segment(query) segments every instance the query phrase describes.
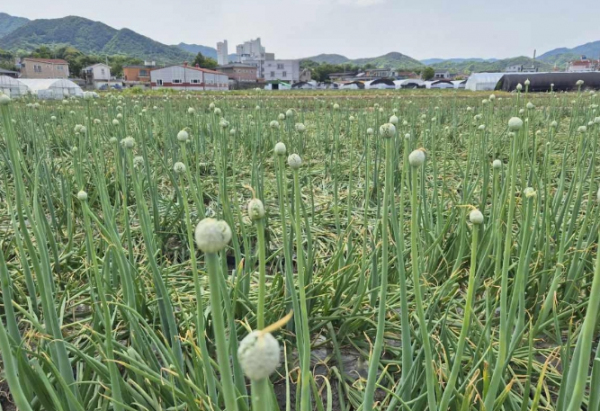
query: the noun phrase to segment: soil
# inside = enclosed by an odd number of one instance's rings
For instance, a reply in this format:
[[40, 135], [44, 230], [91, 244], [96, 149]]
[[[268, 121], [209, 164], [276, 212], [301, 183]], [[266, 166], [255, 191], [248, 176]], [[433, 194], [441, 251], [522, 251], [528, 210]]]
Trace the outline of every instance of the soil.
[[3, 411], [16, 411], [17, 409], [13, 402], [12, 403], [12, 398], [9, 391], [7, 381], [0, 381], [0, 409]]

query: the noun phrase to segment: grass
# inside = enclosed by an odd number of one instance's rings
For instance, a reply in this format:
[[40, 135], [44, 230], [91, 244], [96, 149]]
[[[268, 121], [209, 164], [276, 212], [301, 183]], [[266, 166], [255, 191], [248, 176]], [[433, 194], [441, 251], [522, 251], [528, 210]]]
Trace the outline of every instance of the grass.
[[[45, 102], [1, 100], [0, 151], [0, 325], [1, 383], [8, 386], [13, 404], [23, 410], [293, 410], [550, 410], [555, 411], [600, 410], [600, 359], [597, 315], [600, 289], [598, 179], [599, 100], [593, 92], [530, 94], [489, 94], [460, 91], [275, 92], [102, 94], [101, 98]], [[254, 329], [260, 331], [250, 352], [262, 353], [261, 337], [270, 331], [279, 340], [283, 364], [269, 378], [250, 381], [243, 374], [261, 361], [237, 358], [239, 342]], [[194, 229], [207, 217], [231, 228], [231, 240], [219, 245], [194, 238]], [[396, 123], [394, 135], [379, 128], [390, 121]]]

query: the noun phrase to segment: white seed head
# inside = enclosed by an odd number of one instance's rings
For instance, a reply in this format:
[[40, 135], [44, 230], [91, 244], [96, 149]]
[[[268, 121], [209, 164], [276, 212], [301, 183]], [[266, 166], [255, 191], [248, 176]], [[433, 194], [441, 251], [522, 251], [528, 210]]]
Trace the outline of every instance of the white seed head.
[[284, 143], [283, 142], [279, 142], [275, 144], [274, 151], [276, 155], [282, 156], [286, 154], [286, 147]]
[[423, 150], [418, 149], [411, 152], [408, 157], [409, 163], [412, 167], [418, 167], [424, 164], [426, 158], [425, 154]]
[[83, 125], [77, 124], [76, 124], [74, 128], [74, 132], [76, 133], [80, 133], [82, 128], [83, 128]]
[[521, 91], [523, 87], [519, 82], [516, 87], [517, 92], [518, 91]]
[[530, 110], [535, 109], [535, 105], [533, 103], [529, 102], [526, 104], [526, 108]]
[[253, 331], [241, 340], [238, 349], [238, 356], [242, 370], [249, 379], [255, 381], [267, 378], [276, 370], [280, 362], [280, 350], [278, 341], [269, 333], [263, 333], [259, 331]]
[[550, 125], [552, 128], [556, 128], [558, 125], [557, 121], [552, 121], [550, 124]]
[[523, 125], [523, 121], [519, 118], [517, 117], [513, 117], [509, 120], [508, 124], [509, 130], [513, 131], [517, 131], [521, 129]]
[[302, 163], [302, 161], [299, 155], [294, 153], [295, 154], [291, 154], [288, 158], [288, 164], [290, 167], [291, 168], [295, 170], [300, 168]]
[[215, 104], [211, 102], [209, 105], [209, 110], [211, 110], [211, 111], [215, 109]]
[[248, 204], [248, 215], [252, 221], [263, 219], [265, 215], [265, 209], [263, 204], [261, 200], [255, 198], [251, 200], [250, 200]]
[[120, 120], [123, 118], [123, 115], [120, 113], [118, 113], [116, 117], [119, 121]]
[[355, 117], [351, 115], [350, 117], [349, 115], [349, 120], [350, 122], [354, 122], [356, 119]]
[[0, 93], [0, 106], [6, 105], [10, 104], [11, 100], [11, 98], [7, 95], [3, 93]]
[[125, 138], [121, 140], [121, 144], [124, 148], [128, 148], [130, 149], [134, 147], [135, 145], [135, 141], [133, 137], [125, 137]]
[[216, 116], [220, 116], [222, 115], [222, 111], [219, 107], [215, 108], [213, 112]]
[[387, 123], [380, 126], [379, 132], [381, 136], [385, 138], [389, 138], [393, 137], [396, 133], [396, 127], [391, 123]]
[[498, 159], [497, 159], [493, 161], [492, 165], [493, 169], [501, 169], [502, 167], [502, 161]]
[[261, 107], [258, 105], [256, 105], [255, 108], [255, 110], [260, 110]]
[[478, 225], [482, 224], [484, 220], [484, 217], [482, 213], [478, 209], [473, 209], [470, 213], [469, 215], [469, 219], [473, 224]]
[[594, 119], [594, 123], [596, 124], [600, 124], [600, 117], [595, 117]]
[[88, 195], [86, 191], [81, 190], [77, 193], [77, 197], [79, 201], [87, 201], [88, 199]]
[[195, 113], [195, 109], [193, 107], [189, 107], [187, 111], [189, 115], [190, 114], [194, 114]]
[[489, 100], [492, 101], [496, 99], [496, 98], [495, 94], [491, 94], [489, 97]]
[[185, 172], [186, 171], [186, 167], [184, 163], [180, 162], [176, 162], [173, 167], [173, 171], [177, 174], [181, 174]]
[[392, 125], [397, 125], [399, 120], [397, 116], [396, 115], [392, 115], [389, 119], [389, 123], [394, 124]]
[[119, 125], [119, 120], [115, 119], [113, 119], [112, 122], [113, 125], [115, 126]]
[[366, 131], [367, 135], [373, 135], [374, 133], [374, 132], [373, 128], [368, 128]]
[[189, 137], [189, 135], [187, 131], [186, 130], [182, 130], [178, 132], [177, 136], [177, 140], [181, 142], [185, 142], [188, 141]]
[[477, 128], [482, 131], [486, 129], [484, 128], [486, 128], [484, 124], [481, 125]]
[[585, 133], [587, 131], [587, 127], [585, 126], [579, 126], [578, 128], [578, 132], [581, 133]]
[[133, 160], [134, 166], [135, 167], [141, 167], [144, 163], [144, 158], [141, 156], [135, 156]]
[[277, 120], [273, 120], [272, 122], [271, 120], [269, 127], [270, 125], [270, 128], [274, 129], [278, 129], [279, 127], [279, 122]]
[[339, 110], [340, 107], [338, 103], [336, 103], [333, 105], [333, 109], [335, 110]]
[[231, 240], [232, 236], [232, 232], [229, 226], [225, 221], [209, 218], [205, 218], [198, 223], [195, 230], [195, 238], [197, 247], [202, 251], [206, 253], [216, 253], [224, 249]]
[[231, 136], [232, 135], [234, 135], [238, 132], [237, 131], [235, 128], [231, 128], [229, 132]]
[[285, 114], [285, 117], [290, 117], [290, 118], [294, 116], [294, 111], [292, 109], [288, 109]]
[[286, 117], [284, 113], [280, 113], [278, 116], [278, 120], [282, 121], [285, 120]]
[[580, 87], [584, 84], [584, 81], [580, 79], [580, 80], [577, 81], [576, 84], [579, 88]]
[[531, 198], [535, 197], [537, 193], [536, 192], [532, 187], [527, 187], [523, 190], [523, 194], [524, 194], [526, 198]]
[[90, 92], [84, 92], [83, 95], [84, 100], [89, 100], [93, 98], [93, 94]]
[[530, 84], [530, 80], [528, 79], [526, 79], [524, 83], [526, 85], [524, 86], [529, 86]]
[[404, 138], [408, 140], [408, 139], [412, 138], [411, 137], [410, 133], [406, 133], [404, 136]]
[[229, 123], [226, 119], [222, 118], [219, 122], [220, 127], [224, 129], [228, 128], [229, 127]]
[[302, 123], [296, 123], [295, 126], [295, 130], [300, 133], [301, 133], [305, 132], [306, 128], [304, 124]]
[[118, 141], [117, 137], [112, 137], [109, 139], [109, 143], [114, 144], [116, 144]]

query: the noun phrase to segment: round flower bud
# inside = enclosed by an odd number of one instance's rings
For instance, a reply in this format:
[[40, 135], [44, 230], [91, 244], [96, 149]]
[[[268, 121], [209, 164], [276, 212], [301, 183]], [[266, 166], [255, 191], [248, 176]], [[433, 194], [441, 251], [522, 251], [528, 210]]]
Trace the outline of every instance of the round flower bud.
[[366, 131], [367, 135], [373, 135], [374, 133], [374, 132], [373, 128], [368, 128]]
[[11, 100], [9, 96], [3, 93], [0, 93], [0, 106], [7, 105], [11, 102]]
[[552, 128], [556, 128], [558, 125], [557, 121], [552, 121], [550, 124], [550, 125]]
[[521, 115], [525, 113], [525, 109], [520, 109], [519, 111], [519, 115], [520, 113]]
[[285, 114], [281, 113], [278, 116], [278, 120], [282, 121], [285, 120], [286, 116], [285, 118]]
[[302, 123], [296, 123], [295, 126], [296, 131], [300, 133], [306, 132], [305, 131], [306, 129], [304, 124]]
[[232, 231], [226, 222], [222, 220], [218, 220], [210, 218], [205, 218], [198, 223], [195, 230], [195, 238], [197, 247], [202, 251], [206, 253], [216, 253], [224, 249], [231, 240], [232, 236]]
[[135, 167], [139, 167], [143, 165], [144, 163], [144, 158], [141, 156], [135, 156], [133, 160], [134, 166]]
[[469, 215], [469, 219], [474, 225], [478, 225], [482, 224], [484, 220], [484, 216], [483, 215], [478, 209], [475, 209], [471, 211]]
[[409, 164], [414, 167], [418, 167], [424, 164], [426, 158], [423, 150], [418, 149], [413, 151], [409, 154], [408, 161], [409, 159]]
[[261, 107], [258, 105], [256, 105], [255, 108], [255, 110], [260, 110]]
[[270, 127], [270, 128], [274, 129], [278, 129], [279, 127], [279, 122], [275, 120], [271, 121], [269, 125]]
[[392, 125], [397, 125], [399, 120], [397, 116], [396, 115], [392, 115], [389, 119], [389, 123], [394, 124]]
[[302, 163], [300, 156], [294, 153], [289, 156], [288, 157], [288, 165], [294, 170], [296, 170], [300, 168]]
[[487, 105], [489, 101], [487, 99], [483, 99], [482, 102], [483, 105]]
[[209, 105], [209, 110], [211, 110], [211, 111], [215, 109], [215, 104], [211, 102]]
[[584, 84], [584, 81], [580, 79], [580, 80], [577, 81], [576, 84], [579, 88], [580, 87]]
[[502, 164], [501, 160], [497, 159], [493, 161], [492, 165], [493, 169], [500, 169], [502, 168]]
[[267, 378], [276, 370], [279, 365], [280, 359], [280, 350], [278, 341], [269, 333], [264, 333], [260, 331], [253, 331], [244, 338], [240, 343], [238, 349], [238, 358], [242, 369], [245, 375], [251, 380], [255, 381]]
[[528, 187], [523, 190], [523, 194], [524, 194], [526, 198], [531, 198], [535, 197], [537, 193], [536, 192], [532, 187]]
[[186, 130], [182, 130], [178, 132], [177, 136], [177, 140], [181, 142], [185, 142], [188, 141], [189, 137], [189, 135]]
[[215, 115], [220, 116], [222, 115], [222, 110], [219, 108], [215, 108], [213, 112], [214, 112]]
[[122, 141], [121, 139], [121, 144], [124, 148], [128, 148], [130, 149], [134, 147], [135, 145], [135, 141], [133, 137], [125, 137]]
[[255, 198], [251, 200], [250, 200], [248, 204], [248, 214], [251, 220], [255, 221], [256, 220], [262, 219], [265, 215], [265, 209], [263, 204], [261, 200]]
[[112, 122], [113, 125], [115, 126], [119, 125], [119, 121], [117, 119], [113, 119]]
[[529, 102], [526, 104], [526, 108], [532, 110], [530, 109], [534, 109], [535, 107], [535, 105], [533, 103]]
[[123, 118], [123, 115], [120, 113], [118, 113], [116, 117], [119, 121], [120, 120]]
[[292, 109], [288, 109], [285, 114], [285, 117], [293, 117], [294, 115], [294, 113]]
[[526, 79], [524, 83], [526, 85], [524, 86], [529, 86], [530, 84], [530, 80], [528, 79]]
[[195, 109], [193, 107], [189, 107], [187, 111], [189, 115], [190, 114], [194, 114], [195, 113]]
[[284, 143], [283, 142], [279, 142], [275, 144], [274, 150], [275, 154], [282, 156], [286, 154], [286, 147]]
[[237, 131], [235, 128], [231, 128], [229, 133], [231, 134], [229, 135], [235, 135]]
[[118, 141], [117, 137], [112, 137], [109, 139], [109, 143], [114, 144], [118, 142]]
[[587, 131], [587, 127], [585, 126], [582, 126], [578, 127], [578, 132], [581, 133], [585, 133]]
[[519, 82], [516, 87], [517, 92], [518, 91], [521, 91], [523, 87], [522, 86]]
[[228, 128], [229, 126], [229, 122], [223, 118], [222, 118], [219, 123], [220, 127], [224, 129]]
[[349, 120], [350, 122], [354, 122], [356, 119], [355, 117], [351, 115], [350, 117], [349, 115]]
[[77, 193], [77, 197], [79, 201], [87, 201], [88, 199], [88, 195], [86, 191], [81, 190]]
[[173, 167], [173, 171], [177, 174], [181, 174], [185, 172], [186, 170], [186, 165], [181, 162], [176, 162]]
[[335, 110], [339, 110], [340, 107], [338, 103], [336, 103], [333, 105], [333, 109]]
[[83, 125], [77, 124], [76, 124], [74, 128], [74, 132], [76, 133], [80, 133], [83, 127]]
[[492, 101], [496, 99], [496, 98], [495, 94], [491, 94], [489, 97], [489, 100]]
[[600, 117], [595, 117], [594, 119], [594, 123], [596, 124], [600, 124]]
[[396, 129], [393, 123], [387, 123], [380, 126], [379, 132], [381, 136], [385, 138], [389, 138], [393, 137], [396, 133]]
[[404, 138], [408, 140], [408, 139], [412, 138], [411, 137], [410, 133], [406, 133], [404, 136]]
[[477, 128], [482, 131], [486, 129], [484, 128], [486, 128], [484, 124], [481, 125]]
[[517, 117], [513, 117], [509, 120], [508, 124], [509, 130], [513, 131], [517, 131], [521, 129], [523, 125], [523, 121], [519, 118]]

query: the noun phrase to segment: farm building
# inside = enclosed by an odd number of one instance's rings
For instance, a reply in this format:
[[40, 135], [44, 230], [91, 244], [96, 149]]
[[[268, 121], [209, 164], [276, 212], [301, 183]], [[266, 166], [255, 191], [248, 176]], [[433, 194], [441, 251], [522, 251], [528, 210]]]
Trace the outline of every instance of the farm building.
[[444, 79], [440, 79], [440, 80], [429, 81], [425, 82], [426, 84], [426, 88], [431, 89], [454, 89], [455, 87], [453, 83], [449, 80]]
[[7, 95], [12, 98], [20, 97], [26, 95], [28, 90], [24, 84], [18, 80], [14, 78], [2, 75], [0, 75], [0, 93]]
[[418, 79], [405, 79], [401, 80], [395, 80], [394, 83], [396, 87], [397, 88], [408, 89], [425, 88], [426, 86], [425, 81]]
[[267, 90], [291, 90], [292, 87], [289, 83], [281, 81], [275, 81], [265, 85], [264, 89]]
[[395, 84], [393, 80], [388, 79], [384, 78], [379, 78], [381, 79], [376, 79], [371, 81], [365, 82], [365, 85], [366, 89], [396, 89]]
[[150, 72], [151, 84], [152, 89], [157, 90], [164, 88], [179, 90], [200, 91], [221, 91], [228, 90], [229, 82], [227, 75], [217, 71], [205, 69], [197, 67], [190, 67], [185, 63], [182, 65], [178, 65], [155, 69]]
[[506, 73], [475, 73], [470, 75], [466, 83], [465, 88], [472, 91], [486, 91], [494, 90], [498, 82]]
[[6, 76], [14, 78], [18, 78], [19, 76], [19, 72], [8, 70], [7, 70], [0, 68], [0, 76]]
[[584, 83], [581, 89], [600, 89], [600, 72], [582, 72], [578, 73], [560, 72], [550, 72], [548, 73], [506, 74], [500, 80], [497, 85], [497, 90], [510, 91], [514, 91], [519, 83], [523, 85], [528, 78], [530, 80], [529, 91], [535, 92], [562, 91], [573, 91], [578, 89], [577, 82], [581, 79]]
[[67, 79], [21, 79], [18, 80], [27, 87], [29, 93], [34, 95], [41, 99], [61, 99], [72, 96], [81, 97], [83, 96], [83, 90], [74, 82]]

